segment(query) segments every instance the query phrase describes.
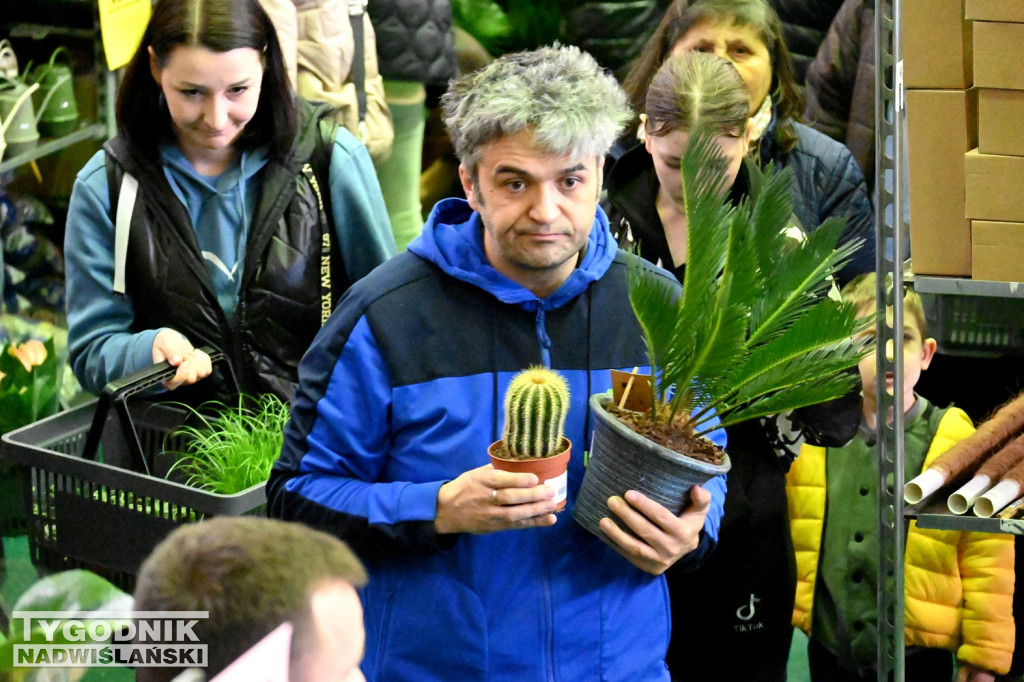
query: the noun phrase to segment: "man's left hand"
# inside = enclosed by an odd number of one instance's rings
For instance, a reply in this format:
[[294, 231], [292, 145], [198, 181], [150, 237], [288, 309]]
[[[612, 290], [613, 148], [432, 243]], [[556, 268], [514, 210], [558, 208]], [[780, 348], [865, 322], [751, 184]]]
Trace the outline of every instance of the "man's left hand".
[[695, 485], [690, 492], [690, 502], [678, 517], [672, 514], [667, 508], [636, 491], [629, 490], [624, 497], [614, 496], [608, 499], [609, 508], [638, 536], [632, 536], [624, 531], [610, 518], [601, 518], [600, 527], [615, 544], [617, 551], [636, 567], [653, 575], [660, 575], [682, 557], [697, 548], [711, 500], [711, 493]]

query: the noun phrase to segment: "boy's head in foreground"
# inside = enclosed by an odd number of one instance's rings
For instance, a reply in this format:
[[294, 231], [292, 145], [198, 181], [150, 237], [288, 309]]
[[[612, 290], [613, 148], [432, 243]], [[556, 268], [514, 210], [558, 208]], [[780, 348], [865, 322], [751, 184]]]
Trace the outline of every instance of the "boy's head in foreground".
[[[908, 410], [915, 403], [914, 390], [922, 372], [928, 368], [936, 351], [937, 341], [927, 336], [925, 317], [921, 297], [910, 288], [906, 288], [903, 301], [904, 316], [903, 341], [903, 411]], [[867, 273], [859, 276], [845, 286], [842, 292], [843, 298], [856, 306], [859, 316], [874, 316], [877, 310], [876, 289], [876, 273]], [[864, 414], [872, 423], [877, 405], [879, 385], [877, 374], [876, 344], [862, 359], [859, 364], [864, 400]], [[857, 336], [874, 340], [877, 328], [873, 325]], [[885, 387], [890, 393], [893, 389], [894, 379], [889, 374], [885, 379]], [[893, 321], [893, 312], [891, 308], [886, 311], [887, 324], [891, 326]], [[891, 344], [887, 349], [887, 357], [892, 359], [894, 350]]]
[[[365, 570], [351, 551], [340, 539], [300, 524], [250, 516], [220, 517], [180, 527], [160, 543], [142, 565], [134, 595], [136, 611], [208, 611], [210, 617], [199, 620], [193, 630], [200, 643], [208, 645], [207, 679], [215, 676], [283, 622], [292, 623], [290, 679], [303, 682], [363, 680], [359, 667], [365, 638], [360, 600], [355, 590], [367, 582]], [[181, 668], [138, 668], [139, 682], [167, 682], [181, 672]]]

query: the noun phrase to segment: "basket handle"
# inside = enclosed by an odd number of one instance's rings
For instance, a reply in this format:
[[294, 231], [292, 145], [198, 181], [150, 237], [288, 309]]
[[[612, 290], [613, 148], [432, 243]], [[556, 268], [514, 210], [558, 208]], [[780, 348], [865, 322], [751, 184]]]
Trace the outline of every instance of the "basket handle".
[[[108, 415], [113, 407], [119, 418], [135, 469], [150, 475], [150, 470], [127, 406], [127, 399], [133, 395], [146, 390], [175, 376], [177, 369], [165, 361], [149, 366], [110, 382], [105, 386], [99, 397], [85, 444], [82, 457], [87, 460], [95, 460]], [[226, 359], [225, 352], [205, 346], [199, 349], [207, 354], [213, 362]]]

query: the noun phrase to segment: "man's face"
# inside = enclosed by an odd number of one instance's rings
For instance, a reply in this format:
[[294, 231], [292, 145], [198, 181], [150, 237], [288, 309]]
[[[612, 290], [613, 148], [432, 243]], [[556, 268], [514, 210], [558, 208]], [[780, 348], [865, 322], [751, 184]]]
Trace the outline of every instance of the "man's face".
[[364, 655], [365, 635], [361, 603], [355, 589], [345, 582], [335, 581], [326, 584], [315, 591], [311, 599], [312, 632], [316, 639], [304, 652], [299, 660], [293, 661], [291, 676], [292, 682], [366, 682], [359, 666]]
[[484, 227], [484, 247], [488, 260], [495, 269], [543, 298], [555, 291], [565, 280], [576, 266], [579, 253], [587, 242], [594, 219], [602, 180], [603, 159], [593, 158], [579, 160], [533, 149], [531, 131], [522, 131], [487, 144], [477, 168], [477, 178], [475, 183], [468, 169], [460, 166], [460, 177], [471, 207], [479, 213]]

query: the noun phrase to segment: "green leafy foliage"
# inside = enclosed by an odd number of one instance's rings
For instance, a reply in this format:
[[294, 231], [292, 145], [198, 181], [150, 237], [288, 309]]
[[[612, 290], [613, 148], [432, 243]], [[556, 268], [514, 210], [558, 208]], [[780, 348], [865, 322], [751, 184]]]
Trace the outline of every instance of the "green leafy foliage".
[[170, 471], [181, 470], [187, 477], [186, 484], [220, 494], [235, 494], [268, 480], [271, 468], [280, 453], [283, 442], [283, 429], [289, 417], [289, 408], [275, 396], [267, 394], [258, 400], [240, 396], [235, 407], [214, 401], [195, 409], [185, 406], [195, 420], [194, 424], [186, 425], [168, 434], [168, 442], [184, 436], [188, 443], [185, 452], [177, 453], [181, 457]]
[[533, 0], [452, 0], [452, 10], [454, 23], [475, 38], [488, 53], [495, 56], [510, 52], [536, 48], [553, 43], [559, 39], [559, 30], [561, 19], [561, 7], [559, 3]]
[[[79, 613], [82, 621], [95, 620], [89, 618], [89, 614], [98, 611], [118, 611], [131, 612], [133, 601], [131, 595], [127, 594], [102, 577], [85, 570], [69, 570], [44, 577], [37, 581], [13, 605], [13, 611], [61, 611]], [[50, 643], [75, 645], [82, 643], [69, 641], [59, 627], [55, 632], [52, 639], [46, 641], [44, 631], [36, 624], [31, 624], [27, 637], [23, 627], [23, 621], [12, 620], [9, 633], [0, 633], [0, 679], [13, 673], [19, 678], [30, 669], [14, 667], [14, 645]], [[122, 621], [103, 618], [111, 625], [111, 629], [117, 629]]]
[[53, 336], [43, 341], [29, 340], [19, 344], [11, 343], [0, 347], [0, 434], [10, 431], [56, 413], [60, 408], [60, 391], [64, 364], [57, 355]]
[[[866, 348], [851, 337], [870, 321], [858, 319], [854, 306], [828, 296], [833, 287], [830, 274], [848, 260], [859, 244], [836, 245], [846, 221], [832, 218], [799, 240], [793, 236], [790, 169], [772, 170], [753, 180], [751, 196], [734, 206], [725, 201], [724, 162], [712, 138], [700, 132], [692, 136], [681, 163], [688, 241], [682, 296], [678, 296], [670, 283], [645, 275], [637, 258], [630, 269], [630, 300], [641, 326], [656, 379], [652, 421], [670, 419], [697, 437], [711, 430], [708, 422], [717, 414], [721, 427], [837, 398], [852, 389], [859, 379], [847, 370], [858, 363]], [[760, 172], [750, 164], [750, 173]]]

